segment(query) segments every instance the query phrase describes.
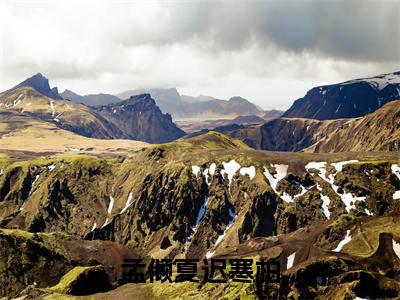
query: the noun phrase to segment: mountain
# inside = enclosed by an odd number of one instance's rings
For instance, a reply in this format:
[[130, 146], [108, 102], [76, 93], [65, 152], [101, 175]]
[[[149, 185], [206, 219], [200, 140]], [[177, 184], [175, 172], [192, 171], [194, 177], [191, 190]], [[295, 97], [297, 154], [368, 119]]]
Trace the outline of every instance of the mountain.
[[188, 96], [181, 96], [175, 88], [171, 88], [169, 89], [140, 89], [127, 91], [117, 95], [117, 96], [121, 98], [142, 93], [150, 93], [162, 111], [171, 114], [175, 118], [187, 118], [200, 117], [204, 119], [212, 117], [234, 117], [244, 115], [263, 115], [263, 110], [244, 98], [238, 97], [233, 97], [228, 100], [222, 100], [207, 96], [192, 97]]
[[13, 88], [14, 89], [20, 88], [23, 87], [28, 87], [32, 88], [41, 94], [47, 97], [54, 99], [61, 99], [63, 98], [59, 95], [57, 87], [51, 88], [50, 88], [48, 79], [41, 74], [42, 73], [37, 73], [37, 74], [25, 80]]
[[103, 139], [136, 139], [147, 142], [156, 143], [171, 141], [184, 135], [184, 132], [178, 128], [172, 121], [170, 115], [164, 115], [149, 96], [142, 97], [138, 96], [125, 101], [95, 108], [73, 101], [49, 98], [41, 93], [36, 88], [46, 92], [44, 87], [48, 86], [48, 79], [40, 75], [36, 75], [13, 88], [0, 94], [0, 109], [15, 111], [28, 116], [32, 119], [44, 121], [52, 124], [62, 129], [87, 137]]
[[347, 118], [363, 116], [376, 110], [388, 102], [400, 98], [400, 72], [397, 72], [375, 76], [375, 77], [352, 80], [337, 84], [316, 87], [308, 91], [304, 97], [296, 100], [290, 108], [283, 116], [293, 118], [308, 118], [320, 120]]
[[[120, 131], [114, 125], [109, 123], [90, 108], [82, 104], [66, 100], [49, 98], [32, 87], [21, 84], [0, 94], [0, 109], [16, 111], [20, 113], [25, 114], [34, 119], [40, 120], [54, 124], [58, 127], [87, 137], [91, 137], [109, 139], [114, 138]], [[46, 78], [43, 82], [48, 82]]]
[[272, 120], [262, 125], [253, 125], [236, 128], [229, 132], [223, 131], [235, 138], [240, 139], [253, 148], [274, 151], [296, 151], [315, 152], [384, 151], [400, 151], [400, 100], [389, 102], [374, 112], [359, 118], [320, 121], [312, 119], [296, 118], [280, 118]]
[[265, 111], [264, 116], [268, 118], [262, 118], [258, 116], [254, 115], [249, 115], [239, 116], [232, 119], [227, 119], [205, 120], [188, 120], [176, 121], [176, 124], [183, 130], [187, 133], [194, 133], [200, 131], [204, 133], [205, 130], [210, 130], [221, 127], [228, 126], [234, 124], [242, 125], [255, 124], [262, 124], [269, 120], [279, 117], [284, 112], [280, 111], [275, 110], [271, 111]]
[[61, 96], [65, 99], [71, 100], [77, 102], [82, 103], [86, 105], [91, 106], [105, 105], [122, 101], [122, 99], [110, 94], [102, 94], [104, 93], [96, 94], [91, 94], [83, 96], [77, 94], [70, 90], [66, 89], [65, 91], [61, 93]]
[[[302, 153], [278, 153], [255, 150], [236, 140], [215, 131], [194, 138], [146, 148], [124, 159], [101, 157], [50, 157], [38, 160], [1, 160], [0, 200], [0, 295], [9, 298], [27, 295], [37, 299], [41, 295], [49, 298], [99, 292], [86, 288], [95, 286], [92, 278], [103, 278], [99, 287], [121, 286], [119, 261], [123, 257], [142, 258], [147, 266], [151, 258], [158, 258], [229, 259], [246, 258], [258, 261], [260, 257], [278, 262], [281, 270], [281, 282], [268, 287], [268, 298], [323, 299], [353, 299], [357, 297], [380, 299], [400, 296], [400, 286], [397, 279], [400, 274], [400, 231], [398, 193], [400, 188], [399, 157], [396, 153], [342, 153], [336, 154]], [[151, 283], [124, 285], [98, 296], [105, 299], [128, 298], [153, 299], [169, 299], [177, 296], [216, 299], [222, 296], [259, 295], [261, 289], [253, 284], [230, 281], [210, 286], [202, 283]], [[14, 271], [10, 273], [7, 265], [12, 265]]]
[[143, 95], [132, 96], [127, 100], [112, 104], [100, 106], [93, 109], [109, 122], [115, 125], [115, 126], [124, 133], [121, 137], [137, 140], [142, 140], [151, 143], [159, 143], [172, 141], [183, 136], [185, 133], [174, 124], [170, 115], [168, 114], [163, 114], [149, 94], [141, 94]]

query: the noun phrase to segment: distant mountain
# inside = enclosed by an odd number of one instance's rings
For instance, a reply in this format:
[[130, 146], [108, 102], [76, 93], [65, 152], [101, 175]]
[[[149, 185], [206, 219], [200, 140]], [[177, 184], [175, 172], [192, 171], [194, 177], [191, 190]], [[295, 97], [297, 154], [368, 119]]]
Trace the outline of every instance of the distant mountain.
[[104, 93], [96, 94], [91, 94], [83, 96], [82, 96], [70, 90], [66, 89], [65, 91], [61, 93], [62, 98], [85, 104], [85, 105], [92, 106], [105, 105], [122, 101], [122, 99], [118, 98], [119, 97], [109, 94], [102, 94]]
[[61, 99], [63, 98], [59, 95], [57, 87], [51, 88], [50, 87], [48, 79], [41, 74], [42, 73], [37, 73], [37, 74], [25, 80], [13, 88], [14, 89], [22, 87], [30, 87], [34, 89], [43, 95], [50, 98], [55, 99]]
[[124, 98], [142, 93], [150, 93], [162, 111], [169, 113], [175, 118], [182, 118], [199, 117], [203, 118], [212, 117], [234, 117], [244, 115], [263, 115], [263, 110], [246, 99], [239, 97], [233, 97], [228, 100], [215, 99], [214, 97], [200, 95], [199, 97], [181, 96], [175, 88], [170, 88], [168, 89], [140, 89], [127, 91], [117, 95], [119, 98]]
[[398, 101], [391, 101], [372, 113], [359, 118], [331, 120], [320, 120], [300, 118], [278, 118], [261, 125], [256, 125], [242, 126], [234, 128], [221, 128], [216, 130], [227, 134], [244, 142], [248, 145], [256, 149], [275, 151], [294, 151], [317, 152], [348, 152], [355, 151], [359, 152], [372, 151], [400, 151], [400, 100]]
[[185, 133], [172, 122], [172, 117], [168, 114], [163, 114], [149, 94], [141, 94], [143, 95], [132, 96], [128, 99], [124, 101], [94, 108], [96, 112], [118, 128], [123, 132], [125, 137], [136, 140], [140, 140], [152, 143], [159, 143], [171, 141], [182, 137]]
[[295, 101], [289, 110], [285, 112], [284, 117], [291, 117], [310, 118], [320, 120], [347, 118], [358, 117], [373, 112], [388, 102], [399, 98], [400, 94], [400, 72], [394, 73], [379, 75], [374, 77], [347, 81], [342, 83], [316, 87], [307, 92], [305, 96]]
[[184, 135], [184, 132], [173, 123], [170, 115], [163, 114], [149, 95], [133, 97], [118, 104], [109, 104], [108, 106], [90, 107], [81, 103], [62, 99], [54, 99], [58, 96], [50, 89], [47, 78], [39, 74], [28, 79], [11, 89], [0, 94], [0, 109], [12, 111], [27, 115], [32, 119], [50, 123], [58, 127], [78, 134], [83, 136], [104, 139], [134, 139], [154, 143], [160, 143], [172, 140]]
[[279, 117], [284, 113], [281, 111], [273, 110], [275, 111], [266, 111], [264, 115], [267, 119], [254, 115], [239, 116], [232, 119], [227, 119], [205, 120], [186, 120], [176, 121], [177, 125], [188, 134], [196, 133], [197, 136], [200, 133], [204, 133], [214, 129], [224, 128], [227, 126], [235, 124], [238, 125], [259, 124], [263, 124], [269, 120]]

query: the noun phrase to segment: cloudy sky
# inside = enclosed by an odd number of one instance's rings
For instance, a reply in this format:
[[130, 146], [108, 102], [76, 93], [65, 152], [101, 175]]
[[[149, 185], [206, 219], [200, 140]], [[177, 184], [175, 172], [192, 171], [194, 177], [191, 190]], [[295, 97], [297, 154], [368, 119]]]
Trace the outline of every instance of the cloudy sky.
[[239, 95], [252, 101], [264, 108], [288, 108], [292, 101], [302, 96], [313, 86], [400, 70], [400, 1], [394, 0], [333, 0], [251, 1], [228, 0], [197, 1], [193, 0], [157, 1], [59, 1], [55, 0], [37, 1], [0, 0], [0, 89], [4, 90], [40, 71], [62, 90], [67, 88], [82, 94], [103, 92], [115, 93], [134, 88], [177, 87], [181, 93], [191, 95], [203, 94], [223, 98]]

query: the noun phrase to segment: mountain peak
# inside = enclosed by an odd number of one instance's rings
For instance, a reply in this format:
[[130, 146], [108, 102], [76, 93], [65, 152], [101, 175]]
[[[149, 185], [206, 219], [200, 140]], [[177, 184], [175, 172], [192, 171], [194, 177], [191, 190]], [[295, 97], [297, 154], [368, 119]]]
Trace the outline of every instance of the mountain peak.
[[48, 78], [47, 78], [40, 73], [38, 73], [28, 78], [16, 86], [15, 88], [24, 87], [30, 87], [34, 89], [41, 94], [50, 98], [57, 99], [61, 99], [63, 98], [59, 95], [58, 90], [56, 87], [52, 88], [50, 88], [49, 82]]

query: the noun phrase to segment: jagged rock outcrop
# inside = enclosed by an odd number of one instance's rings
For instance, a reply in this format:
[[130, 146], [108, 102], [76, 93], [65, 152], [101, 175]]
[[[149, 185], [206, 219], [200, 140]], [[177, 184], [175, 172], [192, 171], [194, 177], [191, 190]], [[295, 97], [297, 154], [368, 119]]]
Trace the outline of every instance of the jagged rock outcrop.
[[121, 138], [126, 137], [136, 140], [142, 140], [151, 143], [160, 143], [172, 141], [183, 136], [185, 133], [174, 124], [170, 115], [168, 114], [163, 114], [149, 94], [141, 94], [143, 95], [133, 96], [127, 100], [117, 103], [94, 108], [96, 112], [123, 132]]
[[13, 88], [13, 89], [23, 87], [28, 87], [32, 88], [37, 91], [41, 94], [52, 99], [56, 99], [57, 100], [64, 99], [59, 95], [57, 87], [50, 88], [49, 81], [49, 80], [40, 73], [37, 73], [37, 74], [25, 80]]

